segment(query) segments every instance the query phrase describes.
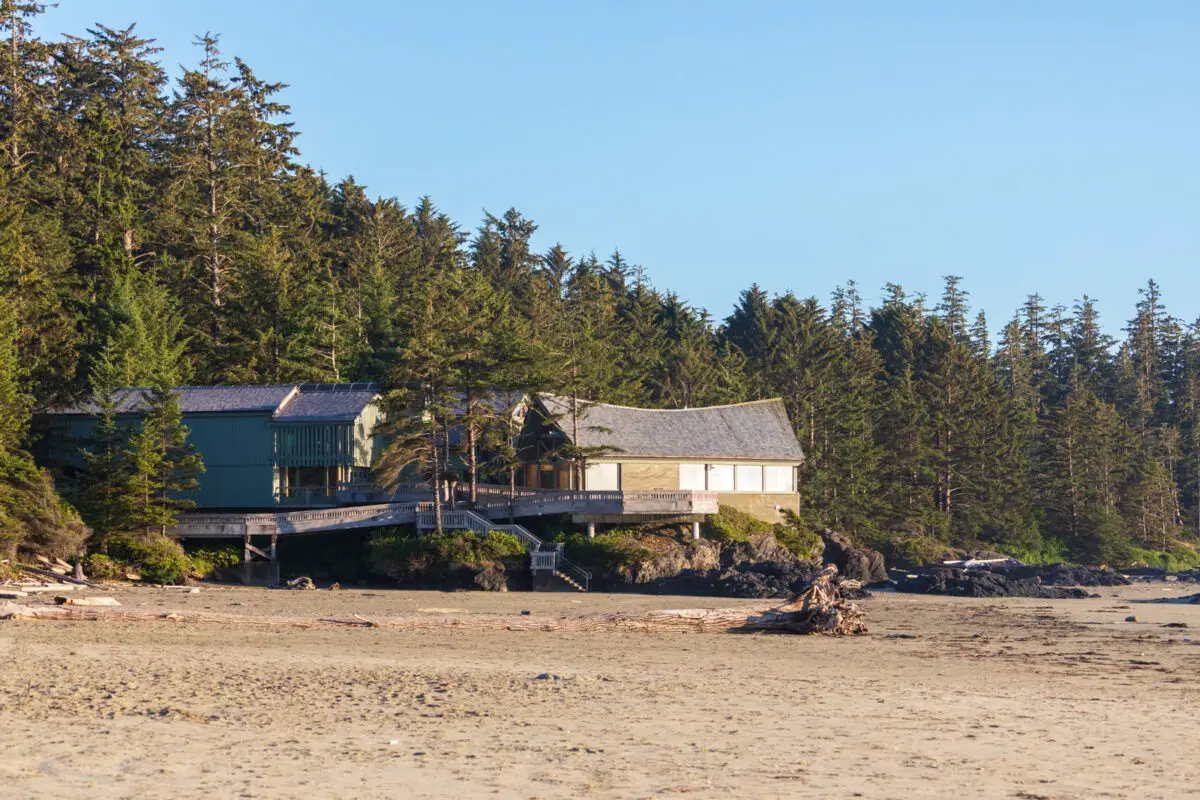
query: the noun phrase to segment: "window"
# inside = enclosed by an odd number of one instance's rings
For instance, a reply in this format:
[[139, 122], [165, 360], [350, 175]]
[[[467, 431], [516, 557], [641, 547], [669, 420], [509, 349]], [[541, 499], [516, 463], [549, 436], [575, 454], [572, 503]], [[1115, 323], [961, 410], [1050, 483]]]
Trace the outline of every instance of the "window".
[[734, 469], [733, 465], [728, 465], [717, 464], [713, 465], [707, 465], [708, 478], [707, 482], [709, 491], [730, 492], [734, 491]]
[[763, 487], [763, 468], [758, 465], [739, 465], [735, 467], [736, 485], [736, 491], [741, 492], [761, 492]]
[[615, 463], [587, 464], [585, 472], [585, 488], [590, 491], [615, 491], [620, 489], [620, 465]]
[[789, 466], [764, 466], [763, 490], [767, 492], [792, 492], [796, 490], [793, 478], [793, 468]]
[[707, 488], [706, 479], [706, 466], [703, 464], [679, 464], [680, 475], [679, 484], [681, 490], [704, 490]]

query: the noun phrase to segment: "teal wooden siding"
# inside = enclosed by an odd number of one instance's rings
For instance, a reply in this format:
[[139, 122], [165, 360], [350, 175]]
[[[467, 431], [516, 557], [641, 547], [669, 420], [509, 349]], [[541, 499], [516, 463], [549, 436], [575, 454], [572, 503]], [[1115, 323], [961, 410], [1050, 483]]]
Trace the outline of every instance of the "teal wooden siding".
[[323, 424], [298, 423], [274, 426], [274, 451], [275, 463], [282, 467], [355, 466], [355, 446], [354, 427], [351, 423], [341, 424]]
[[274, 504], [274, 472], [271, 415], [267, 413], [224, 413], [215, 414], [187, 414], [183, 421], [190, 431], [189, 440], [201, 455], [207, 471], [199, 477], [200, 488], [191, 497], [201, 508], [271, 508]]

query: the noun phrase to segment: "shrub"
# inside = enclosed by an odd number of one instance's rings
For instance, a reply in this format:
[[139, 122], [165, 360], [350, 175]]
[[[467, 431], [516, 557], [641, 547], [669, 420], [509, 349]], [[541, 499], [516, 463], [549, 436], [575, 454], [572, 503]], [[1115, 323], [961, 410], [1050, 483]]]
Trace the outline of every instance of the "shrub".
[[776, 541], [794, 555], [803, 560], [811, 560], [818, 559], [822, 556], [824, 549], [824, 542], [817, 533], [807, 528], [798, 516], [790, 512], [784, 512], [785, 522], [777, 524], [773, 526]]
[[83, 568], [86, 575], [90, 578], [96, 580], [120, 580], [124, 578], [127, 572], [127, 566], [105, 554], [95, 553], [83, 557]]
[[372, 572], [400, 580], [415, 576], [428, 570], [478, 565], [504, 558], [524, 555], [525, 548], [516, 536], [495, 530], [483, 535], [470, 531], [445, 531], [439, 534], [421, 535], [410, 528], [393, 528], [381, 531], [372, 537], [368, 544], [369, 549], [368, 562]]
[[242, 553], [240, 549], [235, 547], [202, 547], [187, 553], [191, 565], [190, 574], [199, 578], [207, 577], [217, 569], [236, 567], [241, 565], [242, 559]]
[[774, 526], [730, 506], [720, 504], [718, 513], [707, 518], [702, 526], [703, 534], [708, 538], [723, 542], [745, 542], [753, 535], [772, 532]]
[[176, 584], [182, 582], [189, 572], [191, 566], [180, 544], [174, 540], [155, 534], [139, 536], [125, 534], [111, 536], [108, 541], [109, 555], [134, 567], [140, 575], [143, 581], [161, 584]]
[[578, 562], [584, 567], [602, 572], [613, 573], [619, 571], [621, 567], [651, 558], [654, 554], [651, 550], [640, 543], [633, 531], [621, 529], [616, 529], [599, 533], [592, 539], [581, 533], [574, 533], [558, 537], [565, 542], [565, 548], [570, 558]]
[[1169, 551], [1159, 551], [1136, 548], [1130, 548], [1127, 561], [1121, 563], [1121, 566], [1149, 566], [1160, 567], [1169, 572], [1185, 571], [1200, 568], [1200, 552], [1186, 544], [1177, 542]]
[[888, 542], [885, 554], [888, 560], [916, 566], [923, 565], [940, 560], [947, 549], [946, 545], [936, 540], [925, 537], [906, 537]]

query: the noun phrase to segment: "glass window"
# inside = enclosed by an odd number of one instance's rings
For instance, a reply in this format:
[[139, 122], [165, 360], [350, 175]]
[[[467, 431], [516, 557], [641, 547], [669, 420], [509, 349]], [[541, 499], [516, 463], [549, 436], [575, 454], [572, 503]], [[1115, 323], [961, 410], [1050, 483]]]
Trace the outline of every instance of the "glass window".
[[736, 483], [736, 491], [741, 492], [761, 492], [763, 487], [763, 470], [761, 465], [737, 465], [735, 469]]
[[595, 464], [587, 464], [585, 470], [586, 489], [590, 491], [615, 491], [620, 489], [620, 465], [615, 463], [597, 463]]
[[767, 492], [791, 492], [795, 491], [793, 479], [793, 466], [764, 466], [763, 490]]
[[734, 469], [733, 465], [713, 464], [715, 465], [707, 465], [707, 478], [708, 490], [713, 491], [717, 491], [730, 492], [734, 491]]
[[679, 481], [680, 490], [699, 490], [701, 491], [706, 489], [706, 469], [704, 464], [679, 464], [679, 470], [680, 474]]

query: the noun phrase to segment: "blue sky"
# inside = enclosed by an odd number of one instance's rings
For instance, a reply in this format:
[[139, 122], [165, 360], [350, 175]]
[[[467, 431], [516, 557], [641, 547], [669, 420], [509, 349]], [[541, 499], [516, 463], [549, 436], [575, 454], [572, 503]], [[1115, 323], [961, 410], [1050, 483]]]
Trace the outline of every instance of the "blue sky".
[[1159, 280], [1172, 313], [1193, 321], [1200, 311], [1200, 108], [1194, 91], [1200, 74], [1200, 3], [1172, 0], [1139, 3], [1108, 0], [981, 0], [969, 2], [709, 2], [705, 0], [613, 0], [609, 2], [329, 2], [314, 0], [63, 0], [43, 18], [41, 33], [80, 32], [95, 20], [114, 27], [136, 21], [141, 34], [158, 38], [165, 66], [195, 63], [194, 33], [220, 31], [225, 54], [243, 58], [265, 79], [286, 81], [304, 160], [336, 177], [352, 174], [374, 194], [399, 197], [407, 206], [425, 193], [465, 228], [476, 228], [484, 208], [499, 213], [513, 205], [541, 225], [534, 245], [607, 255], [617, 246], [655, 282], [723, 318], [749, 283], [821, 297], [851, 278], [873, 302], [886, 280], [935, 295], [945, 274], [958, 274], [997, 329], [1031, 291], [1068, 306], [1084, 292], [1097, 298], [1109, 331], [1121, 328], [1147, 278]]

